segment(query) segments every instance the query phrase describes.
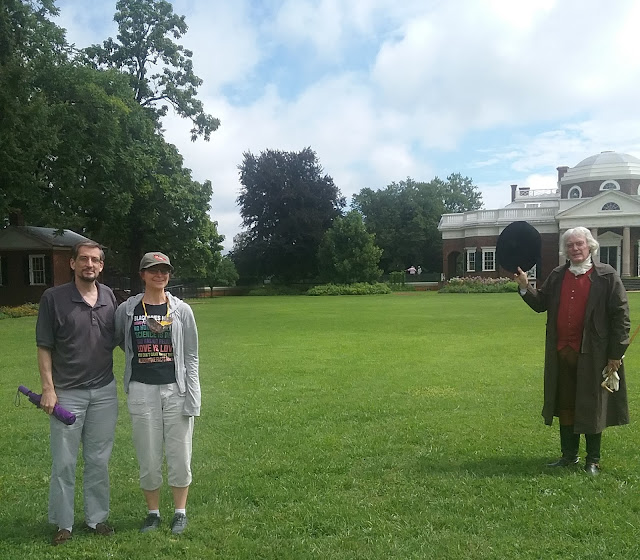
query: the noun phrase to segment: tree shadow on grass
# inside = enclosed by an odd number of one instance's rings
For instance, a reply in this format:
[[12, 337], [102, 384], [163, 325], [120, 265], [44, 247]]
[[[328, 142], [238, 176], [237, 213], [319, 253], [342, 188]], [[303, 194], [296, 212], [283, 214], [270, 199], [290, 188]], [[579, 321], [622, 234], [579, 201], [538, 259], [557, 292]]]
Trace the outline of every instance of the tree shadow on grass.
[[563, 476], [582, 471], [580, 465], [564, 468], [547, 467], [546, 464], [556, 459], [546, 456], [535, 457], [529, 456], [513, 456], [497, 455], [489, 457], [479, 457], [473, 460], [440, 460], [427, 456], [419, 457], [416, 464], [417, 471], [426, 475], [431, 474], [450, 476], [497, 477], [535, 477], [544, 475]]
[[[45, 544], [50, 545], [52, 539], [56, 530], [55, 526], [45, 521], [16, 517], [10, 520], [5, 520], [0, 523], [0, 541], [6, 544], [13, 545], [23, 545], [27, 543]], [[108, 522], [115, 529], [116, 533], [140, 532], [139, 531], [143, 519], [118, 519], [113, 522], [111, 518]], [[87, 526], [81, 521], [74, 523], [73, 536], [93, 536]]]
[[6, 520], [0, 524], [0, 541], [6, 544], [11, 544], [15, 545], [28, 543], [45, 544], [50, 544], [52, 538], [55, 532], [55, 526], [46, 522], [16, 517], [10, 520]]

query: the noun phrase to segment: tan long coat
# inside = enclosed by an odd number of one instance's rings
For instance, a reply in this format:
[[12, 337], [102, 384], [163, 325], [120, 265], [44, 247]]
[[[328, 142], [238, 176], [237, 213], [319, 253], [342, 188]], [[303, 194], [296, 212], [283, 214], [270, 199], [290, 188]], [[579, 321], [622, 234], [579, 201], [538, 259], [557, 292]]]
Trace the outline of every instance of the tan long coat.
[[[620, 383], [619, 391], [611, 393], [601, 387], [603, 369], [609, 359], [620, 359], [624, 354], [629, 343], [629, 311], [626, 291], [619, 277], [613, 268], [606, 264], [596, 263], [590, 277], [592, 283], [586, 308], [581, 346], [578, 363], [574, 433], [600, 433], [607, 426], [629, 424], [629, 416], [624, 365], [619, 369]], [[554, 269], [538, 291], [530, 287], [522, 297], [535, 312], [547, 312], [544, 378], [544, 403], [542, 415], [546, 424], [551, 425], [556, 412], [556, 402], [558, 371], [557, 354], [557, 318], [563, 277], [569, 265], [565, 264]]]

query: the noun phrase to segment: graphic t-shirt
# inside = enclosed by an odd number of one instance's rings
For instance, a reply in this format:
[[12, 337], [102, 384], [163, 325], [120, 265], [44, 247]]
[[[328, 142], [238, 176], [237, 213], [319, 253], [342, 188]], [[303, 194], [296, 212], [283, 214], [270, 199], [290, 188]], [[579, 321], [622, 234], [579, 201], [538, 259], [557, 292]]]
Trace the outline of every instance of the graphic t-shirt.
[[[132, 373], [131, 380], [143, 383], [156, 385], [174, 383], [176, 382], [175, 373], [173, 349], [171, 337], [171, 326], [161, 333], [156, 333], [150, 330], [148, 326], [142, 302], [135, 307], [131, 332], [134, 354], [132, 360]], [[145, 304], [148, 317], [151, 317], [159, 321], [166, 317], [167, 303], [158, 305]]]

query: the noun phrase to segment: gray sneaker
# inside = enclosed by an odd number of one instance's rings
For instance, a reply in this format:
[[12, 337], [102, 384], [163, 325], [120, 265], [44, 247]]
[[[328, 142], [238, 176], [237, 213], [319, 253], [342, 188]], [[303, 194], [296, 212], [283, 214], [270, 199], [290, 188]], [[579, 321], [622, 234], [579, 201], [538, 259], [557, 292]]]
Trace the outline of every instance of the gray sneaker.
[[171, 523], [171, 530], [173, 534], [181, 534], [185, 529], [187, 525], [187, 518], [185, 514], [179, 513], [175, 513]]
[[143, 533], [156, 530], [159, 528], [161, 519], [157, 514], [148, 514], [143, 523], [143, 525], [139, 531]]

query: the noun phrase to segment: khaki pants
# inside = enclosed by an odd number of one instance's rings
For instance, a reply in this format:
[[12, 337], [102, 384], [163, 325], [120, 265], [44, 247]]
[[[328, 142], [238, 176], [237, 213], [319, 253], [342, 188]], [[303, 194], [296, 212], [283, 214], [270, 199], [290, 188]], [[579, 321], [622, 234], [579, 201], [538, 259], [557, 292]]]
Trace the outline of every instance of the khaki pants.
[[71, 528], [74, 523], [74, 497], [77, 455], [82, 441], [84, 466], [83, 479], [84, 514], [86, 523], [99, 523], [107, 520], [109, 513], [109, 500], [110, 496], [108, 466], [112, 449], [118, 410], [116, 383], [114, 379], [109, 385], [98, 389], [86, 389], [56, 390], [59, 405], [76, 415], [76, 422], [69, 426], [50, 416], [50, 438], [52, 461], [48, 515], [49, 521], [61, 528]]

